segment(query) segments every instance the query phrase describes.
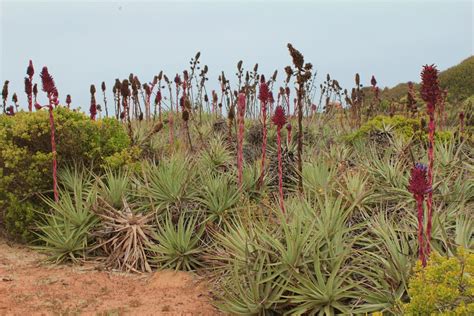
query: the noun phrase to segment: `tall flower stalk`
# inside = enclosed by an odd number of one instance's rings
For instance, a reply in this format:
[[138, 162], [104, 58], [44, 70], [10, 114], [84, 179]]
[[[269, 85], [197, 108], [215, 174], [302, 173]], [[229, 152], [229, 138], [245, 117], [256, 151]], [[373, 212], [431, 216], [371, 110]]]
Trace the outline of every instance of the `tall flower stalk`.
[[287, 126], [286, 124], [287, 134], [287, 146], [289, 147], [291, 143], [292, 137], [292, 126], [290, 122], [288, 122]]
[[69, 94], [66, 96], [66, 100], [65, 101], [68, 109], [70, 109], [71, 101], [72, 103], [71, 95]]
[[2, 90], [3, 108], [3, 112], [5, 113], [7, 112], [6, 107], [7, 109], [7, 105], [8, 93], [9, 93], [8, 88], [9, 81], [7, 79], [4, 83]]
[[265, 81], [265, 78], [262, 74], [259, 89], [259, 95], [258, 97], [260, 101], [261, 105], [262, 130], [263, 132], [262, 148], [261, 167], [261, 171], [258, 184], [260, 188], [263, 184], [265, 174], [266, 150], [267, 142], [267, 127], [266, 123], [267, 119], [267, 107], [270, 97], [270, 93], [268, 85]]
[[[431, 193], [431, 186], [428, 179], [427, 172], [427, 167], [420, 163], [416, 163], [414, 167], [411, 169], [411, 173], [408, 190], [412, 193], [417, 204], [418, 232], [419, 254], [419, 258], [421, 261], [423, 266], [426, 266], [426, 259], [428, 255], [427, 250], [430, 248], [425, 248], [423, 232], [424, 232], [423, 225], [424, 209], [424, 205], [425, 195]], [[429, 240], [426, 240], [427, 244], [429, 244]]]
[[[49, 119], [51, 135], [51, 144], [53, 160], [52, 164], [53, 186], [54, 199], [57, 203], [59, 200], [58, 188], [57, 171], [57, 156], [55, 136], [55, 126], [53, 110], [55, 106], [59, 104], [58, 96], [58, 92], [55, 85], [53, 78], [49, 73], [47, 67], [43, 67], [40, 75], [42, 82], [42, 90], [47, 93], [48, 100], [49, 102], [47, 106], [49, 113]], [[44, 107], [35, 102], [35, 108], [38, 110]]]
[[105, 110], [106, 117], [108, 117], [108, 109], [107, 105], [106, 90], [106, 85], [104, 81], [103, 81], [101, 85], [101, 89], [103, 94], [103, 98]]
[[[427, 110], [429, 117], [429, 123], [428, 127], [429, 133], [428, 158], [429, 162], [428, 169], [428, 181], [430, 188], [433, 183], [434, 149], [435, 121], [435, 108], [437, 103], [440, 99], [441, 95], [438, 78], [438, 71], [434, 65], [424, 65], [421, 75], [422, 82], [421, 87], [421, 93], [422, 99], [427, 103]], [[427, 236], [426, 255], [429, 256], [431, 248], [430, 243], [431, 238], [433, 201], [432, 196], [432, 191], [428, 192], [427, 205], [427, 230], [426, 234]]]
[[162, 95], [160, 90], [158, 90], [155, 96], [154, 105], [155, 103], [155, 109], [158, 108], [158, 117], [160, 122], [162, 122], [162, 111], [161, 109]]
[[243, 152], [244, 130], [244, 126], [246, 102], [246, 97], [245, 93], [239, 93], [238, 98], [238, 139], [237, 137], [238, 145], [238, 152], [237, 162], [238, 170], [238, 183], [240, 187], [242, 185], [243, 165]]
[[278, 167], [279, 189], [280, 207], [283, 213], [285, 213], [284, 201], [283, 188], [283, 177], [282, 164], [281, 141], [281, 131], [282, 127], [286, 124], [286, 117], [284, 108], [280, 105], [278, 105], [275, 110], [275, 112], [272, 118], [272, 122], [276, 125], [277, 129], [277, 145]]
[[28, 108], [29, 112], [32, 112], [33, 106], [33, 81], [34, 69], [33, 64], [31, 59], [27, 68], [27, 72], [28, 77], [25, 77], [25, 93], [27, 94], [28, 104]]
[[13, 102], [15, 107], [15, 111], [17, 112], [19, 111], [18, 98], [16, 93], [14, 93], [12, 97], [12, 102]]
[[[380, 97], [380, 90], [377, 86], [377, 82], [375, 77], [376, 76], [372, 75], [371, 80], [371, 89], [374, 95], [373, 98], [370, 103], [368, 113], [368, 119], [369, 119], [373, 116], [375, 109], [379, 106], [381, 102]], [[392, 111], [390, 111], [390, 115], [392, 116]]]
[[298, 186], [300, 193], [303, 193], [303, 181], [302, 174], [303, 164], [302, 160], [303, 146], [303, 103], [305, 95], [305, 83], [312, 78], [311, 77], [312, 63], [304, 63], [304, 56], [290, 44], [287, 44], [295, 69], [294, 71], [289, 65], [284, 69], [288, 77], [290, 77], [294, 74], [296, 75], [297, 93], [295, 112], [297, 109], [298, 121], [297, 150], [298, 176]]
[[95, 96], [96, 90], [95, 85], [92, 84], [90, 87], [91, 100], [90, 103], [90, 116], [91, 120], [95, 120], [96, 119], [97, 111], [97, 106]]
[[192, 141], [190, 135], [188, 122], [190, 117], [191, 106], [191, 102], [188, 97], [187, 93], [188, 85], [187, 75], [184, 76], [185, 80], [184, 79], [182, 83], [183, 87], [182, 106], [182, 115], [184, 132], [185, 132], [187, 139], [186, 141], [191, 152], [193, 151]]
[[120, 103], [121, 89], [122, 84], [118, 78], [116, 78], [115, 81], [115, 83], [113, 87], [113, 91], [115, 104], [115, 115], [117, 120], [119, 120], [122, 112], [121, 109]]

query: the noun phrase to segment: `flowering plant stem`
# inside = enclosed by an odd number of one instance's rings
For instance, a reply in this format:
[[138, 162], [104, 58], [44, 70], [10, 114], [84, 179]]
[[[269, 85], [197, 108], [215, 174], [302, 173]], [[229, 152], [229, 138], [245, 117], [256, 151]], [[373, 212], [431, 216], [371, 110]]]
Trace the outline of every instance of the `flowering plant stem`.
[[426, 266], [426, 261], [424, 243], [423, 230], [424, 232], [423, 225], [423, 219], [424, 215], [423, 204], [424, 198], [422, 195], [418, 195], [414, 198], [416, 199], [417, 207], [418, 229], [418, 234], [419, 254], [419, 258], [421, 261], [423, 266]]
[[244, 129], [244, 123], [246, 100], [246, 96], [244, 93], [240, 93], [238, 97], [238, 139], [237, 137], [238, 145], [238, 155], [237, 159], [238, 173], [238, 182], [239, 186], [242, 186], [243, 168], [243, 151]]
[[261, 171], [261, 173], [259, 179], [259, 187], [262, 187], [264, 181], [265, 173], [266, 150], [267, 142], [267, 128], [266, 124], [267, 118], [266, 102], [261, 102], [262, 110], [262, 122], [263, 126], [262, 127], [263, 131], [262, 150]]
[[277, 143], [278, 167], [279, 187], [280, 206], [283, 213], [285, 213], [284, 201], [283, 188], [283, 184], [282, 173], [283, 175], [282, 168], [282, 163], [281, 142], [281, 128], [279, 125], [277, 128]]
[[51, 134], [52, 159], [52, 167], [53, 183], [53, 187], [54, 199], [57, 203], [59, 200], [58, 188], [57, 173], [57, 153], [56, 149], [55, 132], [55, 127], [53, 111], [53, 101], [50, 97], [49, 102], [48, 110], [49, 112], [49, 119]]
[[[434, 144], [435, 124], [434, 111], [429, 111], [429, 133], [428, 138], [429, 136], [428, 157], [429, 161], [428, 170], [428, 183], [431, 188], [433, 184], [433, 177], [434, 155]], [[427, 201], [427, 223], [426, 236], [427, 240], [426, 247], [426, 255], [429, 256], [431, 249], [430, 242], [431, 238], [432, 222], [433, 196], [432, 189], [428, 194]]]

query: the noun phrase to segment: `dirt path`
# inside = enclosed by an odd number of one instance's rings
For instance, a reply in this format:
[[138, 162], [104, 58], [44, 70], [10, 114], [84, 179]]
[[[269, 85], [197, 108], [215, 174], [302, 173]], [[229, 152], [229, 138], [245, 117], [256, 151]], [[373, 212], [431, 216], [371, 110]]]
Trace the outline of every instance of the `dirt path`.
[[194, 275], [189, 273], [169, 271], [164, 271], [151, 274], [137, 275], [110, 272], [98, 271], [91, 265], [79, 266], [52, 266], [44, 264], [42, 256], [34, 251], [22, 246], [7, 244], [5, 240], [0, 239], [0, 315], [44, 315], [57, 314], [84, 315], [220, 315], [212, 305], [205, 282]]

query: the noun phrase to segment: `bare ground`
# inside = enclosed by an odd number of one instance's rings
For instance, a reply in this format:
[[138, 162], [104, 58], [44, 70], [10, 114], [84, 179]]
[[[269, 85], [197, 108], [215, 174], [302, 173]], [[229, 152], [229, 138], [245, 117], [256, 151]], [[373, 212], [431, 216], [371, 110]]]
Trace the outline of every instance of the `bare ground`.
[[79, 315], [220, 315], [212, 305], [209, 291], [204, 280], [193, 274], [184, 272], [164, 271], [148, 274], [130, 274], [114, 272], [99, 271], [91, 264], [70, 266], [66, 265], [53, 266], [44, 263], [44, 257], [38, 253], [24, 246], [8, 243], [0, 237], [0, 315], [56, 315], [60, 314]]

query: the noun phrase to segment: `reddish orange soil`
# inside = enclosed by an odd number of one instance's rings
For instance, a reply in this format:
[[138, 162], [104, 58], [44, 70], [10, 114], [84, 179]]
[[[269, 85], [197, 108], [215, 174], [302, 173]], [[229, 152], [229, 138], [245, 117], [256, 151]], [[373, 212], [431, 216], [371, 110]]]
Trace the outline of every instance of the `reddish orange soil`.
[[150, 274], [130, 274], [111, 272], [97, 271], [93, 265], [73, 266], [64, 265], [54, 266], [45, 264], [43, 256], [23, 246], [15, 245], [10, 245], [4, 240], [0, 238], [0, 315], [48, 315], [52, 314], [89, 315], [220, 315], [212, 305], [209, 292], [204, 281], [195, 275], [183, 272], [163, 271]]

